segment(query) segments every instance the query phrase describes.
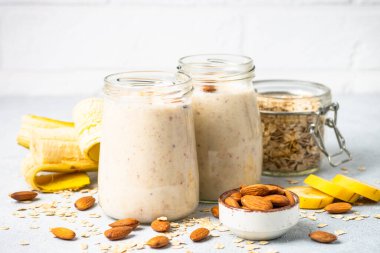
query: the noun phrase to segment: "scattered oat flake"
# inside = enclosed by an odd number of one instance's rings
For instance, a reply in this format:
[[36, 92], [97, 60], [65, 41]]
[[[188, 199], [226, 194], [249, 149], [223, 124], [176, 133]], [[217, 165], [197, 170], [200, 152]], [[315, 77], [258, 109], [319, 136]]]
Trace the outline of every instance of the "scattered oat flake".
[[157, 220], [162, 221], [166, 221], [169, 219], [167, 217], [163, 216], [158, 218], [157, 219]]
[[0, 226], [0, 230], [9, 230], [10, 228], [11, 227], [5, 226]]
[[334, 231], [334, 234], [338, 236], [345, 234], [346, 234], [346, 232], [342, 230], [338, 230]]
[[88, 216], [91, 218], [99, 218], [102, 216], [100, 214], [94, 213], [90, 213]]
[[380, 214], [376, 214], [375, 213], [374, 218], [380, 219]]
[[266, 253], [279, 253], [279, 251], [275, 250], [268, 250], [270, 251], [266, 251]]
[[82, 250], [84, 250], [88, 249], [88, 244], [84, 243], [83, 242], [80, 246]]
[[250, 251], [253, 250], [260, 249], [261, 247], [257, 245], [248, 245], [247, 244], [246, 249]]
[[24, 240], [23, 240], [19, 242], [19, 244], [24, 246], [29, 245], [29, 242], [28, 242]]
[[199, 211], [201, 212], [207, 212], [205, 213], [211, 212], [210, 208], [206, 208], [208, 209], [203, 209]]
[[360, 171], [365, 171], [367, 169], [363, 166], [359, 166], [358, 169]]
[[331, 215], [332, 218], [338, 219], [342, 219], [344, 216], [340, 214], [336, 215]]
[[348, 168], [344, 167], [340, 168], [342, 171], [348, 171]]
[[320, 210], [316, 210], [313, 212], [318, 213], [320, 213], [327, 212], [323, 209], [318, 209]]
[[235, 243], [239, 243], [243, 241], [244, 241], [244, 240], [240, 238], [236, 238], [236, 240], [235, 238], [233, 242]]
[[215, 245], [215, 249], [224, 249], [224, 245], [221, 243], [216, 243]]
[[307, 216], [307, 218], [311, 220], [316, 221], [317, 219], [315, 216], [311, 215]]
[[261, 241], [260, 240], [259, 245], [266, 245], [270, 243], [267, 241]]
[[286, 181], [290, 184], [297, 184], [300, 182], [298, 180], [292, 179], [287, 179]]
[[322, 228], [328, 226], [328, 224], [322, 223], [317, 225], [318, 228]]
[[248, 245], [255, 244], [253, 243], [255, 242], [251, 241], [248, 240], [244, 242]]
[[210, 235], [212, 237], [220, 237], [220, 235], [214, 232], [211, 232]]
[[30, 228], [31, 229], [37, 229], [41, 227], [37, 226], [39, 225], [34, 224], [30, 225], [29, 229]]

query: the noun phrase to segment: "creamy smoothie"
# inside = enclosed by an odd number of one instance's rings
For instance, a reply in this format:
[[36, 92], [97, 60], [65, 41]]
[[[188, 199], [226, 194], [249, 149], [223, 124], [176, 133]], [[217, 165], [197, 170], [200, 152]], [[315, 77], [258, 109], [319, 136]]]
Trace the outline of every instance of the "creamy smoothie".
[[99, 182], [99, 201], [102, 208], [107, 215], [118, 219], [133, 217], [144, 223], [150, 222], [160, 216], [166, 216], [170, 221], [182, 218], [194, 211], [197, 206], [199, 198], [199, 178], [197, 166], [192, 110], [190, 104], [177, 101], [170, 102], [152, 101], [148, 103], [144, 102], [116, 101], [105, 98], [103, 124], [103, 132], [100, 155]]
[[215, 200], [226, 190], [238, 187], [242, 184], [251, 184], [258, 183], [260, 179], [262, 163], [262, 138], [260, 118], [259, 113], [257, 108], [256, 95], [250, 83], [242, 82], [234, 82], [224, 86], [210, 86], [214, 89], [205, 89], [203, 85], [199, 84], [195, 84], [195, 89], [193, 97], [193, 106], [198, 158], [198, 162], [200, 177], [200, 196], [201, 200]]

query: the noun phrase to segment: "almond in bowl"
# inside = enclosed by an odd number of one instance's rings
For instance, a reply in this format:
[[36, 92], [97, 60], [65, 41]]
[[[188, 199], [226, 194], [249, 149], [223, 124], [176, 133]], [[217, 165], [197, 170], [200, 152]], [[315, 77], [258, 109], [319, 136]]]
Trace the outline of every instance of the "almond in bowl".
[[[269, 240], [277, 238], [281, 236], [298, 223], [299, 217], [299, 199], [297, 195], [278, 186], [270, 185], [258, 184], [256, 185], [251, 185], [240, 188], [230, 190], [224, 193], [220, 196], [218, 201], [219, 205], [219, 218], [221, 222], [239, 237], [250, 240]], [[242, 195], [240, 200], [232, 203], [231, 196], [236, 196], [238, 192]]]

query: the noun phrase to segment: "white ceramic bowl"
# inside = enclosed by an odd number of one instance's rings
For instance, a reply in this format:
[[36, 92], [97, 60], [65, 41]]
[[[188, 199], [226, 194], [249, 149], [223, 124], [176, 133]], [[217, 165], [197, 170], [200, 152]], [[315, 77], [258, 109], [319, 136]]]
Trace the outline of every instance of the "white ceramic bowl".
[[236, 208], [229, 206], [224, 203], [224, 200], [234, 192], [240, 191], [237, 189], [233, 189], [222, 194], [219, 199], [219, 219], [223, 224], [239, 237], [251, 240], [269, 240], [277, 238], [283, 235], [291, 228], [296, 225], [299, 219], [299, 199], [296, 194], [292, 193], [295, 200], [295, 205], [278, 208], [267, 211], [255, 211]]

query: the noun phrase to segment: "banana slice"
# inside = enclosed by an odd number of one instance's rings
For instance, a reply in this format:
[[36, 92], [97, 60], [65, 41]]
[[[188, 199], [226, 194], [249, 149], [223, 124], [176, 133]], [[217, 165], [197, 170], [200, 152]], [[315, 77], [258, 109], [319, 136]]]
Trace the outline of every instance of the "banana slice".
[[293, 186], [295, 187], [290, 187], [286, 189], [298, 195], [300, 201], [299, 205], [301, 209], [319, 209], [323, 208], [329, 204], [333, 202], [334, 198], [333, 197], [313, 188], [308, 186]]
[[79, 146], [83, 154], [88, 158], [96, 162], [100, 161], [99, 160], [100, 143], [101, 131], [101, 126], [103, 110], [103, 99], [97, 98], [90, 98], [83, 100], [76, 105], [73, 110], [73, 117], [75, 124], [75, 129], [79, 137]]
[[307, 177], [304, 181], [306, 184], [320, 191], [336, 198], [347, 202], [353, 203], [361, 196], [339, 185], [333, 183], [329, 181], [312, 174]]
[[71, 122], [67, 122], [39, 116], [30, 114], [28, 115], [24, 115], [22, 118], [21, 123], [21, 127], [17, 136], [17, 143], [22, 146], [26, 148], [29, 148], [31, 139], [33, 134], [32, 132], [35, 131], [43, 131], [44, 129], [65, 128], [69, 127], [73, 128], [75, 123]]
[[351, 191], [361, 195], [362, 196], [372, 200], [376, 202], [380, 201], [380, 189], [357, 180], [340, 174], [337, 174], [332, 180], [333, 183], [341, 186]]

